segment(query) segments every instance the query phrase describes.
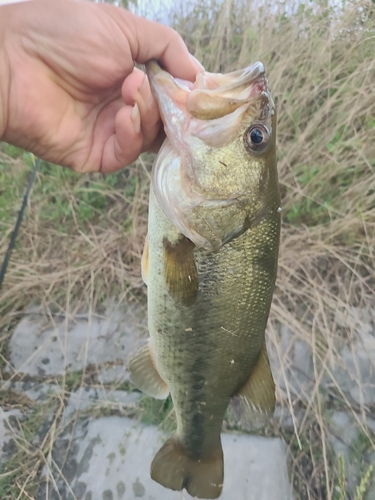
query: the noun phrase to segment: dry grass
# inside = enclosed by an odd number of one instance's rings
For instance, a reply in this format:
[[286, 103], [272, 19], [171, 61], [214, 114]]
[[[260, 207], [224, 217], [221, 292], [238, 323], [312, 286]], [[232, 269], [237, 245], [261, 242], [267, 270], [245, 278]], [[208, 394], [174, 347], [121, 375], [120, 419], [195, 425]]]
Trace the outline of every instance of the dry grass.
[[[366, 472], [366, 459], [375, 451], [375, 438], [367, 426], [367, 419], [374, 414], [375, 403], [365, 400], [366, 387], [375, 386], [375, 366], [370, 380], [363, 380], [357, 351], [369, 349], [370, 337], [361, 335], [371, 321], [362, 310], [372, 311], [372, 324], [374, 328], [375, 294], [374, 254], [375, 244], [375, 104], [374, 94], [375, 58], [374, 4], [364, 1], [346, 2], [340, 12], [314, 3], [311, 8], [286, 3], [284, 7], [228, 0], [222, 5], [202, 0], [191, 7], [188, 19], [176, 9], [169, 19], [184, 37], [190, 49], [210, 71], [229, 71], [243, 67], [259, 59], [265, 63], [273, 93], [278, 104], [279, 175], [283, 201], [283, 225], [278, 278], [268, 329], [270, 348], [279, 362], [283, 381], [278, 388], [278, 406], [292, 418], [292, 427], [276, 425], [270, 432], [284, 435], [290, 450], [292, 479], [299, 500], [344, 500], [339, 484], [339, 463], [332, 452], [330, 419], [334, 410], [346, 412], [358, 428], [361, 441], [350, 456], [361, 475]], [[109, 183], [99, 176], [81, 177], [59, 173], [59, 168], [45, 167], [40, 173], [31, 199], [27, 217], [3, 287], [0, 305], [0, 324], [5, 341], [15, 318], [14, 313], [37, 303], [43, 311], [66, 312], [73, 315], [82, 309], [97, 310], [106, 297], [116, 297], [119, 303], [132, 299], [145, 300], [140, 275], [140, 257], [146, 229], [148, 176], [150, 160], [140, 160]], [[3, 178], [15, 193], [6, 208], [13, 215], [20, 198], [20, 173], [25, 172], [24, 159], [14, 160], [12, 150], [0, 158], [7, 169]], [[311, 383], [295, 388], [288, 373], [298, 374], [293, 364], [296, 341], [309, 348], [312, 358]], [[0, 222], [0, 255], [4, 254], [14, 220], [10, 217]], [[346, 370], [359, 397], [340, 385], [337, 373]], [[345, 345], [352, 354], [357, 369], [346, 366], [343, 351]], [[291, 333], [284, 348], [280, 325], [286, 325]], [[84, 207], [93, 206], [93, 210], [85, 213]], [[131, 180], [132, 190], [125, 194]], [[355, 498], [348, 490], [347, 498]]]
[[[116, 189], [100, 174], [81, 177], [70, 172], [59, 173], [60, 167], [46, 166], [39, 172], [29, 204], [29, 210], [19, 238], [20, 245], [14, 254], [4, 282], [0, 306], [0, 327], [9, 319], [5, 312], [10, 311], [14, 312], [32, 303], [57, 311], [66, 312], [66, 306], [72, 304], [72, 314], [89, 304], [95, 309], [100, 301], [115, 293], [119, 302], [127, 300], [130, 292], [138, 293], [142, 286], [140, 274], [140, 259], [147, 222], [148, 190], [149, 174], [144, 160], [140, 159], [126, 171], [115, 175]], [[4, 254], [15, 219], [10, 218], [2, 227], [0, 246]], [[8, 177], [18, 175], [17, 169], [25, 169], [19, 162], [8, 173]], [[5, 166], [12, 160], [3, 154]], [[20, 202], [16, 197], [14, 205]], [[132, 183], [129, 189], [128, 180]]]

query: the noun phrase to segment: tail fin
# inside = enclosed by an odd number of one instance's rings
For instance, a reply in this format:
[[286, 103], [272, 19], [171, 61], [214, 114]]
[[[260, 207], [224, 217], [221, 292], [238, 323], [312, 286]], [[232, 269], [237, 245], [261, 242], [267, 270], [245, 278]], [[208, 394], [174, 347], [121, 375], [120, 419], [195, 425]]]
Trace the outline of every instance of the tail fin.
[[167, 488], [174, 490], [182, 490], [184, 487], [190, 495], [194, 497], [213, 499], [219, 497], [222, 491], [223, 483], [223, 454], [221, 446], [207, 459], [197, 461], [189, 458], [180, 442], [175, 438], [170, 438], [157, 453], [151, 465], [151, 475], [152, 479]]

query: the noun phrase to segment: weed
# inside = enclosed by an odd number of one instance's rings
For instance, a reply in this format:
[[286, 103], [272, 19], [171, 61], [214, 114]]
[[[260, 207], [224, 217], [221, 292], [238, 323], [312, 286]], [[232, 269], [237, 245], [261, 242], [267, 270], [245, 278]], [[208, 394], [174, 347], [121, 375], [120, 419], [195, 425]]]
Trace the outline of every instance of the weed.
[[68, 392], [74, 392], [81, 385], [83, 377], [84, 374], [82, 370], [75, 370], [77, 371], [70, 372], [66, 372], [65, 377], [65, 390]]
[[[340, 456], [338, 460], [339, 468], [338, 485], [335, 487], [334, 500], [347, 500], [347, 482], [345, 472], [345, 462], [343, 456]], [[373, 466], [371, 463], [366, 469], [363, 475], [360, 477], [358, 486], [356, 488], [354, 500], [363, 500], [366, 498], [366, 494], [372, 477], [373, 470]]]
[[173, 404], [170, 395], [165, 401], [157, 400], [147, 396], [143, 396], [138, 406], [138, 411], [142, 423], [160, 426], [160, 428], [166, 431], [170, 431], [174, 430], [176, 426], [173, 408]]
[[374, 466], [370, 465], [365, 473], [361, 479], [359, 484], [356, 489], [355, 500], [363, 500], [365, 497], [367, 490], [367, 488], [372, 477], [373, 473]]
[[[0, 498], [3, 500], [15, 500], [23, 497], [22, 492], [27, 491], [28, 498], [34, 498], [37, 492], [39, 485], [39, 472], [44, 462], [44, 456], [49, 450], [51, 443], [49, 439], [49, 434], [53, 428], [55, 419], [61, 414], [57, 409], [56, 400], [50, 399], [47, 403], [35, 406], [36, 407], [28, 412], [26, 418], [20, 421], [16, 420], [11, 425], [11, 431], [13, 435], [11, 442], [12, 452], [11, 457], [0, 467]], [[41, 435], [41, 428], [44, 424], [46, 431]], [[55, 417], [51, 419], [51, 415], [55, 411]]]

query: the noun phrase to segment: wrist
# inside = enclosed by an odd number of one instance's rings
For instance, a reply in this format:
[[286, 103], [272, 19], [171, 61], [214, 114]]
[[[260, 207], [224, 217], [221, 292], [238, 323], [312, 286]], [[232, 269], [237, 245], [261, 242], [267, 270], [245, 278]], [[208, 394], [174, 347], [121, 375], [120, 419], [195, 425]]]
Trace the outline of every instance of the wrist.
[[8, 107], [9, 105], [8, 100], [10, 85], [10, 66], [6, 46], [6, 16], [4, 11], [2, 10], [7, 8], [0, 6], [0, 140], [4, 139], [8, 117]]

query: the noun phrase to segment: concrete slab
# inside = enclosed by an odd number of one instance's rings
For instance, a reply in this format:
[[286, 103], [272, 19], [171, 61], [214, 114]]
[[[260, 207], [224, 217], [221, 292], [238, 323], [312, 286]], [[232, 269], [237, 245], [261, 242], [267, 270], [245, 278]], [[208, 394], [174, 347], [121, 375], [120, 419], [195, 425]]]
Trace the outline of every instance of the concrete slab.
[[102, 387], [94, 388], [82, 387], [71, 394], [67, 405], [65, 409], [63, 422], [64, 426], [72, 416], [89, 408], [93, 408], [98, 405], [102, 406], [106, 404], [112, 404], [112, 406], [116, 405], [119, 407], [132, 407], [141, 398], [142, 394], [137, 392], [118, 391], [120, 390], [108, 391]]
[[[76, 423], [73, 438], [69, 439], [69, 430], [56, 442], [53, 457], [57, 467], [43, 472], [47, 481], [40, 489], [37, 499], [86, 500], [133, 500], [140, 498], [151, 500], [179, 500], [191, 498], [187, 493], [175, 492], [164, 488], [150, 479], [150, 464], [156, 452], [167, 437], [154, 427], [141, 425], [130, 419], [118, 417], [105, 417], [98, 419], [84, 419]], [[286, 453], [286, 447], [280, 439], [240, 435], [223, 434], [222, 438], [225, 461], [225, 480], [221, 500], [291, 500], [292, 496], [288, 479]], [[59, 491], [54, 490], [52, 475]], [[62, 470], [64, 478], [58, 473]]]
[[105, 368], [100, 368], [98, 378], [99, 382], [103, 384], [112, 384], [110, 383], [120, 384], [126, 381], [129, 381], [130, 377], [125, 365], [118, 365]]
[[[65, 371], [72, 371], [79, 370], [90, 364], [96, 365], [107, 362], [121, 362], [125, 364], [130, 354], [137, 351], [144, 341], [147, 330], [145, 310], [134, 306], [128, 306], [121, 309], [113, 309], [105, 314], [103, 318], [94, 316], [86, 318], [81, 316], [74, 321], [61, 319], [52, 326], [48, 324], [39, 315], [30, 315], [24, 318], [17, 326], [11, 338], [9, 346], [11, 363], [17, 372], [26, 373], [31, 376], [44, 375], [62, 375]], [[113, 373], [114, 379], [119, 374]]]
[[338, 361], [331, 368], [332, 374], [336, 384], [345, 392], [349, 394], [359, 405], [372, 405], [375, 401], [375, 311], [370, 309], [366, 309], [351, 307], [344, 314], [338, 311], [336, 315], [336, 323], [351, 332], [352, 337], [349, 342], [345, 342], [339, 354]]
[[305, 401], [309, 401], [313, 390], [315, 381], [314, 376], [311, 346], [301, 339], [298, 339], [287, 326], [281, 324], [280, 335], [280, 341], [277, 347], [267, 338], [267, 347], [273, 375], [277, 388], [286, 394], [288, 390], [292, 396]]
[[0, 406], [0, 465], [2, 465], [12, 454], [15, 450], [14, 443], [14, 439], [16, 438], [19, 431], [18, 419], [22, 419], [22, 414], [20, 410], [16, 409], [5, 411]]
[[24, 395], [32, 401], [40, 403], [49, 399], [52, 395], [63, 392], [60, 386], [54, 384], [40, 383], [29, 381], [22, 382], [16, 381], [6, 381], [1, 386], [2, 390], [7, 390], [9, 389], [21, 395]]

